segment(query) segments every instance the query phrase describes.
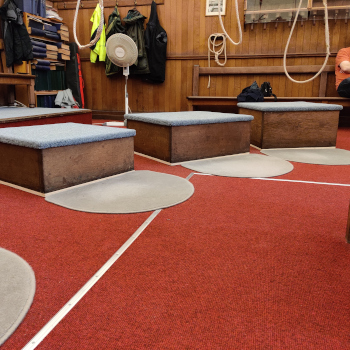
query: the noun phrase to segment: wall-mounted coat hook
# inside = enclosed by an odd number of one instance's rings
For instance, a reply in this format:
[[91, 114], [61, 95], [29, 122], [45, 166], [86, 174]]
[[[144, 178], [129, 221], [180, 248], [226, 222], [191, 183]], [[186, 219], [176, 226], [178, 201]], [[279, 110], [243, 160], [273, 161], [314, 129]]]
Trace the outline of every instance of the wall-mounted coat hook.
[[346, 11], [345, 14], [345, 23], [347, 24], [348, 21], [349, 11]]

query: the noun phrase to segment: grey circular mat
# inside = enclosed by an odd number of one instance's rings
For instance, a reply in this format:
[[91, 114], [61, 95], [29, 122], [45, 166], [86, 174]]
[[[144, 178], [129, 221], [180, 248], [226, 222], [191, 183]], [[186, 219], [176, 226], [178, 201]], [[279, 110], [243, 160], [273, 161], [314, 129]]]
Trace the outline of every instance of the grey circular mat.
[[34, 272], [27, 262], [13, 252], [0, 248], [0, 345], [2, 345], [15, 330], [24, 318], [32, 303], [34, 297], [36, 285]]
[[206, 173], [220, 176], [249, 178], [256, 177], [272, 177], [285, 174], [293, 170], [293, 164], [275, 157], [271, 157], [257, 154], [240, 154], [238, 155], [226, 156], [224, 157], [199, 160], [183, 163], [181, 165], [189, 169], [203, 173]]
[[88, 183], [59, 191], [46, 195], [45, 199], [49, 202], [71, 209], [79, 211], [99, 213], [133, 213], [151, 211], [168, 207], [181, 203], [191, 197], [194, 192], [194, 186], [187, 180], [177, 176], [144, 170], [142, 171], [134, 171]]
[[303, 163], [325, 165], [350, 165], [350, 151], [334, 148], [301, 148], [299, 149], [279, 149], [261, 150], [261, 152], [267, 155], [277, 157], [285, 160]]

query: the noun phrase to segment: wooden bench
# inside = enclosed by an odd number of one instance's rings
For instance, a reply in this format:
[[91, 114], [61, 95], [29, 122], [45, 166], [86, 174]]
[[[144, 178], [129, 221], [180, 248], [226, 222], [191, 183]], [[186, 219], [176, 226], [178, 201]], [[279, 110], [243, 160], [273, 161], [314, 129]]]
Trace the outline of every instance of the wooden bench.
[[[35, 79], [35, 75], [27, 74], [13, 73], [11, 68], [6, 67], [6, 58], [4, 48], [4, 44], [2, 39], [0, 39], [0, 51], [2, 70], [3, 71], [0, 75], [0, 85], [14, 86], [17, 85], [23, 85], [27, 87], [27, 91], [28, 97], [29, 107], [35, 107], [35, 96], [34, 91]], [[15, 98], [14, 91], [14, 87], [8, 90], [8, 105], [10, 106], [14, 105]]]
[[[248, 67], [201, 67], [198, 65], [194, 65], [193, 70], [193, 79], [192, 96], [187, 97], [189, 110], [201, 110], [205, 107], [210, 110], [220, 111], [220, 108], [237, 107], [237, 96], [199, 96], [200, 76], [222, 76], [226, 75], [239, 76], [249, 75], [252, 76], [252, 82], [256, 79], [254, 76], [259, 75], [286, 75], [282, 66], [270, 66]], [[337, 96], [326, 96], [327, 85], [329, 74], [334, 75], [334, 65], [327, 65], [320, 75], [319, 81], [318, 96], [308, 97], [293, 96], [283, 97], [277, 95], [279, 102], [298, 101], [338, 104], [344, 107], [350, 107], [350, 99], [344, 98]], [[288, 72], [293, 78], [293, 74], [315, 74], [320, 70], [321, 66], [317, 65], [298, 65], [286, 67]], [[265, 97], [265, 101], [274, 101], [274, 97]], [[231, 112], [236, 112], [236, 110], [231, 110]]]

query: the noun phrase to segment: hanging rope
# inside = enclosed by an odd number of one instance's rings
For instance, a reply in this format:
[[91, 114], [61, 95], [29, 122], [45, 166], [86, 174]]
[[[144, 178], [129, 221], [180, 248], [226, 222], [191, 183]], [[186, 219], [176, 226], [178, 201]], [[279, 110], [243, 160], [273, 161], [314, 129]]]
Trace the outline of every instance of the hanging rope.
[[[218, 14], [219, 20], [223, 33], [219, 33], [211, 34], [208, 39], [208, 67], [210, 67], [210, 53], [214, 54], [215, 61], [218, 65], [223, 66], [227, 63], [226, 46], [227, 48], [226, 40], [228, 39], [233, 45], [238, 45], [242, 43], [242, 30], [240, 21], [239, 17], [239, 13], [237, 0], [235, 0], [236, 19], [237, 19], [239, 34], [239, 42], [234, 42], [225, 30], [221, 14], [222, 7], [219, 4], [219, 10]], [[224, 61], [222, 64], [219, 60], [219, 56], [224, 52]], [[219, 38], [223, 39], [220, 43], [216, 43], [216, 40]], [[210, 86], [210, 74], [208, 79], [208, 89]], [[217, 50], [218, 46], [220, 48]]]
[[[208, 63], [210, 67], [210, 52], [214, 54], [215, 61], [218, 65], [223, 66], [225, 65], [227, 61], [226, 48], [226, 36], [222, 33], [217, 33], [210, 35], [208, 39], [208, 51], [209, 49], [208, 56]], [[219, 57], [224, 51], [224, 62], [222, 63], [220, 62]], [[216, 42], [219, 37], [222, 41], [218, 43]], [[215, 49], [218, 47], [220, 46], [222, 47], [218, 50]]]
[[237, 19], [239, 34], [239, 40], [237, 43], [232, 40], [226, 31], [223, 24], [221, 13], [221, 8], [220, 6], [219, 13], [219, 19], [221, 27], [224, 33], [231, 43], [235, 45], [238, 45], [242, 43], [242, 31], [240, 22], [239, 17], [239, 13], [237, 0], [235, 0], [236, 19]]
[[298, 83], [306, 83], [311, 81], [321, 74], [321, 73], [324, 69], [327, 63], [328, 59], [330, 55], [330, 47], [329, 40], [330, 42], [329, 33], [328, 15], [327, 0], [323, 0], [323, 2], [325, 9], [325, 39], [327, 52], [325, 60], [323, 65], [319, 71], [315, 76], [307, 80], [303, 81], [299, 81], [295, 80], [288, 74], [286, 66], [286, 58], [289, 45], [298, 17], [301, 8], [302, 2], [304, 0], [300, 0], [299, 6], [297, 12], [295, 16], [295, 18], [286, 46], [284, 53], [283, 61], [283, 65], [286, 76], [293, 82]]
[[90, 43], [83, 45], [80, 44], [77, 38], [76, 31], [76, 24], [78, 16], [79, 9], [80, 3], [81, 0], [77, 0], [77, 3], [74, 17], [73, 26], [73, 35], [76, 43], [80, 49], [87, 48], [92, 46], [97, 43], [97, 42], [100, 38], [100, 36], [102, 32], [104, 24], [104, 18], [103, 14], [104, 10], [103, 0], [99, 0], [99, 4], [101, 12], [100, 17], [100, 21], [99, 26], [97, 29], [96, 35], [94, 39], [90, 41]]

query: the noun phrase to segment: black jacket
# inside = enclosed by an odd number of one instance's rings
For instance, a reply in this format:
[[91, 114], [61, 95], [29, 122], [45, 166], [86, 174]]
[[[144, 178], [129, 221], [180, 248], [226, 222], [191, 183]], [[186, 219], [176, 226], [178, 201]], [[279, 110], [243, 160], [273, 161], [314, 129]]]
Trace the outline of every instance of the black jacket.
[[154, 0], [151, 6], [151, 10], [150, 19], [147, 25], [145, 33], [145, 44], [150, 72], [150, 74], [145, 76], [146, 79], [152, 82], [157, 83], [163, 83], [165, 79], [166, 54], [167, 46], [167, 34], [165, 30], [160, 25], [157, 13], [157, 6]]
[[23, 15], [21, 11], [13, 0], [6, 0], [4, 4], [0, 9], [0, 14], [2, 22], [2, 28], [6, 57], [6, 64], [8, 68], [14, 63], [21, 64], [23, 60], [26, 61], [33, 59], [32, 46], [28, 32], [23, 22]]

